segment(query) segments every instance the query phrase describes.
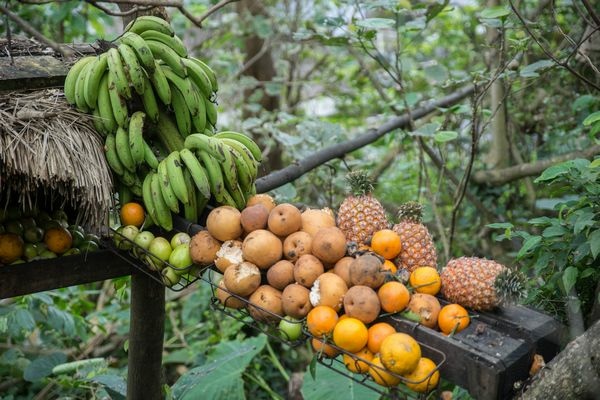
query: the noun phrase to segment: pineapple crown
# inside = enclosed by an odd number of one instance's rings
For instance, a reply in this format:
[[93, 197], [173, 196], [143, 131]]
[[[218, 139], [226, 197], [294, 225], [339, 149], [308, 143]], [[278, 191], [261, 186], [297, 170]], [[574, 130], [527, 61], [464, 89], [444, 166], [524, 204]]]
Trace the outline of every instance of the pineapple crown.
[[494, 287], [501, 303], [515, 303], [519, 300], [526, 297], [527, 293], [526, 282], [526, 276], [521, 272], [516, 270], [512, 270], [508, 268], [504, 268], [497, 276], [494, 282]]
[[372, 180], [369, 176], [367, 172], [363, 170], [356, 170], [348, 173], [346, 177], [347, 182], [351, 193], [356, 196], [363, 196], [372, 193], [374, 189], [374, 185]]
[[423, 206], [419, 203], [415, 201], [409, 201], [399, 206], [399, 210], [397, 214], [398, 218], [400, 222], [406, 222], [421, 223], [422, 220]]

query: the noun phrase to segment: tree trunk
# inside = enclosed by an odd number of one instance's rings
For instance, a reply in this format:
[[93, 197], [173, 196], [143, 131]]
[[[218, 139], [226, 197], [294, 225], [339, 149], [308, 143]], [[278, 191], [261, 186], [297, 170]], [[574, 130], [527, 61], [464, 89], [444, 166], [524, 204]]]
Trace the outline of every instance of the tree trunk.
[[594, 324], [583, 334], [568, 344], [564, 350], [560, 353], [535, 376], [531, 384], [519, 398], [520, 400], [540, 399], [575, 400], [600, 399], [600, 321]]
[[[135, 13], [127, 15], [122, 17], [123, 28], [131, 21], [137, 17], [143, 15], [151, 15], [159, 17], [168, 21], [170, 21], [170, 18], [164, 6], [156, 6], [143, 13]], [[126, 12], [132, 9], [136, 5], [132, 4], [120, 3], [118, 4], [120, 12]]]

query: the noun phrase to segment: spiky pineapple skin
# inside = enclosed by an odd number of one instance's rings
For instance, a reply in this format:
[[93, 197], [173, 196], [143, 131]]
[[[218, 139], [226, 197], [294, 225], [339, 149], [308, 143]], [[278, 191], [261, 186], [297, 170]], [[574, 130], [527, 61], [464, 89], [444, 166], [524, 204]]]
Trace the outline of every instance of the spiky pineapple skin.
[[507, 268], [493, 260], [475, 257], [461, 257], [456, 259], [450, 260], [440, 274], [442, 284], [441, 287], [441, 293], [448, 301], [459, 304], [476, 311], [488, 311], [498, 306], [500, 302], [494, 284], [498, 275]]
[[347, 241], [356, 243], [359, 245], [363, 245], [369, 241], [374, 232], [382, 229], [386, 229], [389, 225], [384, 208], [378, 200], [369, 194], [357, 196], [349, 196], [344, 199], [338, 210], [337, 225], [344, 233]]
[[434, 242], [426, 226], [418, 222], [407, 221], [403, 221], [393, 225], [393, 230], [400, 235], [402, 245], [402, 249], [400, 253], [394, 261], [397, 267], [405, 269], [411, 272], [418, 267], [423, 266], [429, 266], [437, 268], [437, 251]]

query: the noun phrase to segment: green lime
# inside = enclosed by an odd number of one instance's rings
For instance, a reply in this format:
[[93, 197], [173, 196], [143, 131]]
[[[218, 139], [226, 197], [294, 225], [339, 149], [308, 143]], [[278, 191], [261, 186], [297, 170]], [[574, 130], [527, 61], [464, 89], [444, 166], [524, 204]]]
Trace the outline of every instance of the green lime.
[[34, 218], [32, 217], [25, 217], [20, 220], [21, 224], [22, 224], [24, 229], [32, 228], [33, 227], [37, 227], [37, 224]]
[[52, 218], [53, 219], [61, 221], [68, 221], [68, 217], [65, 211], [60, 209], [52, 212], [51, 216]]
[[93, 252], [99, 250], [99, 244], [95, 242], [90, 240], [86, 240], [78, 247], [81, 251], [82, 252]]
[[10, 233], [14, 233], [18, 235], [22, 235], [24, 230], [23, 226], [20, 221], [16, 220], [10, 220], [10, 221], [4, 223], [5, 231]]
[[48, 259], [55, 258], [57, 257], [56, 253], [53, 252], [47, 249], [45, 249], [39, 254], [39, 258], [42, 259]]
[[63, 253], [63, 256], [76, 255], [81, 253], [81, 250], [79, 248], [75, 247], [74, 247]]
[[98, 235], [91, 233], [89, 233], [85, 235], [85, 240], [90, 241], [92, 241], [98, 244], [100, 243], [100, 239]]
[[35, 227], [30, 227], [24, 230], [23, 236], [26, 242], [31, 243], [37, 243], [43, 240], [44, 232], [41, 228], [33, 226]]
[[67, 229], [72, 233], [76, 231], [82, 233], [80, 234], [85, 235], [85, 231], [83, 227], [80, 225], [74, 224], [70, 224]]
[[70, 231], [71, 235], [73, 240], [72, 247], [79, 247], [86, 239], [85, 240], [85, 235], [79, 231], [75, 230], [76, 231]]
[[33, 243], [26, 243], [24, 249], [24, 257], [26, 260], [30, 260], [38, 256], [38, 245]]

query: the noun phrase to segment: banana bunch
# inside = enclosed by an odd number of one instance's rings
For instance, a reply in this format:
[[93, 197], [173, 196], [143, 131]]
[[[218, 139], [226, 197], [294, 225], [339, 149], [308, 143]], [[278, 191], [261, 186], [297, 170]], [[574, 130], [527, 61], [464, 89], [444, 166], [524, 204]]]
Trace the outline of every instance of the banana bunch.
[[151, 16], [142, 16], [134, 20], [125, 28], [125, 32], [100, 55], [80, 58], [69, 71], [65, 80], [64, 91], [67, 101], [82, 112], [93, 114], [96, 130], [106, 139], [104, 148], [107, 162], [117, 179], [119, 201], [123, 203], [135, 198], [142, 199], [153, 222], [167, 230], [172, 230], [172, 213], [180, 214], [195, 223], [209, 201], [216, 205], [227, 204], [241, 209], [245, 206], [246, 198], [255, 192], [254, 186], [262, 153], [254, 141], [244, 134], [228, 131], [215, 133], [217, 120], [216, 95], [218, 85], [215, 73], [206, 63], [189, 55], [185, 46], [167, 21]]

